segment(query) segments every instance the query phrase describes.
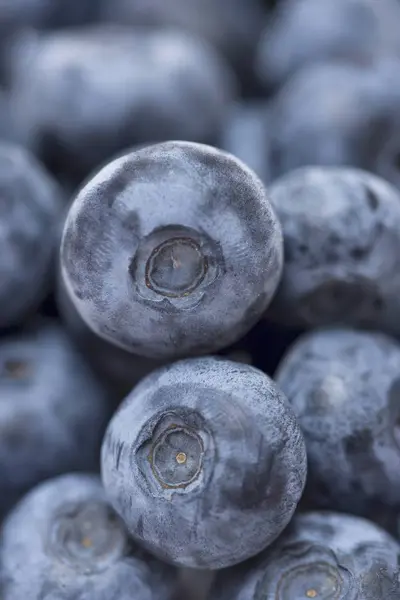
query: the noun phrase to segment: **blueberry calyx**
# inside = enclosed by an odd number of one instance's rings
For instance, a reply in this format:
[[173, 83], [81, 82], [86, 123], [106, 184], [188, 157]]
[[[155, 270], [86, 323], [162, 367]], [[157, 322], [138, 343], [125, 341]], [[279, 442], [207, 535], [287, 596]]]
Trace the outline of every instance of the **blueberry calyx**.
[[155, 292], [168, 297], [176, 298], [188, 295], [196, 289], [204, 279], [208, 268], [208, 260], [207, 256], [203, 256], [200, 248], [196, 242], [189, 238], [177, 238], [167, 240], [154, 249], [146, 264], [146, 285]]
[[[274, 599], [279, 600], [289, 600], [294, 597], [304, 597], [304, 599], [334, 600], [351, 599], [351, 592], [355, 590], [353, 573], [343, 565], [337, 556], [331, 549], [305, 542], [298, 542], [286, 546], [284, 555], [281, 560], [280, 576], [278, 581], [272, 584], [274, 589]], [[270, 597], [272, 591], [270, 587], [271, 577], [267, 574], [261, 582], [256, 594], [256, 600], [263, 600]]]
[[199, 232], [191, 228], [178, 225], [169, 225], [154, 230], [147, 236], [140, 241], [139, 246], [129, 266], [129, 271], [137, 292], [144, 300], [156, 302], [168, 302], [179, 309], [192, 307], [198, 304], [204, 294], [206, 289], [218, 276], [224, 266], [224, 261], [219, 246], [203, 232]]
[[195, 413], [176, 410], [163, 413], [151, 427], [141, 445], [136, 450], [133, 460], [138, 465], [144, 479], [146, 487], [150, 486], [153, 494], [171, 498], [170, 494], [179, 493], [191, 493], [202, 489], [213, 469], [213, 459], [215, 451], [213, 438], [199, 414]]
[[90, 502], [70, 506], [53, 519], [50, 530], [50, 538], [51, 554], [75, 569], [82, 569], [88, 573], [103, 571], [122, 557], [126, 549], [126, 536], [117, 517], [105, 503]]
[[201, 437], [192, 429], [172, 424], [168, 428], [165, 432], [160, 435], [154, 444], [154, 448], [149, 457], [154, 474], [164, 488], [185, 488], [198, 478], [201, 472], [204, 452], [204, 446]]

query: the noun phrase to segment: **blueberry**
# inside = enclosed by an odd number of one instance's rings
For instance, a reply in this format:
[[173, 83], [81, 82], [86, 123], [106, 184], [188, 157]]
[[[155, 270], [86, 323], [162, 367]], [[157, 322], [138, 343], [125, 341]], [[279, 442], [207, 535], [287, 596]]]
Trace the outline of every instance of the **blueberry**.
[[80, 316], [70, 298], [60, 276], [58, 283], [57, 298], [57, 306], [63, 321], [72, 337], [83, 353], [86, 359], [94, 369], [96, 373], [109, 388], [118, 401], [130, 392], [133, 387], [146, 375], [156, 368], [162, 366], [162, 362], [133, 354], [111, 343], [95, 334], [86, 324]]
[[223, 149], [239, 158], [255, 171], [264, 183], [269, 183], [271, 179], [271, 175], [269, 171], [270, 166], [269, 145], [269, 116], [268, 103], [264, 100], [253, 100], [236, 103], [228, 113], [225, 120], [219, 145]]
[[63, 330], [56, 324], [36, 324], [21, 333], [1, 338], [0, 343], [0, 514], [12, 506], [17, 499], [35, 484], [49, 477], [73, 470], [87, 470], [98, 469], [98, 459], [101, 440], [109, 415], [106, 393], [91, 373]]
[[235, 81], [231, 71], [224, 61], [204, 41], [192, 39], [184, 32], [102, 25], [76, 29], [68, 29], [41, 35], [31, 51], [29, 60], [15, 60], [15, 65], [10, 67], [14, 102], [21, 129], [27, 133], [27, 142], [56, 172], [66, 172], [79, 181], [98, 165], [120, 150], [130, 145], [172, 139], [212, 142], [217, 137], [226, 107], [235, 96]]
[[45, 482], [35, 488], [21, 500], [4, 522], [0, 542], [0, 579], [3, 600], [91, 600], [132, 600], [170, 600], [175, 591], [176, 577], [173, 570], [132, 545], [120, 520], [108, 504], [100, 480], [95, 476], [80, 474], [68, 474]]
[[393, 187], [375, 175], [357, 169], [328, 167], [307, 167], [293, 171], [274, 183], [271, 189], [271, 199], [282, 225], [285, 243], [285, 262], [281, 284], [269, 316], [284, 325], [303, 327], [324, 326], [338, 323], [377, 329], [396, 334], [400, 334], [400, 277], [397, 258], [400, 254], [400, 197]]
[[258, 600], [270, 598], [276, 600], [395, 600], [399, 598], [400, 584], [398, 565], [400, 546], [391, 536], [369, 521], [351, 515], [323, 511], [297, 514], [275, 545], [254, 559], [234, 569], [229, 569], [218, 575], [209, 600]]
[[61, 214], [63, 204], [61, 191], [55, 182], [33, 155], [13, 143], [0, 142], [0, 329], [18, 324], [40, 303], [47, 291], [52, 265], [56, 230]]
[[154, 372], [141, 381], [123, 403], [110, 422], [103, 442], [101, 459], [103, 483], [111, 503], [123, 519], [133, 538], [161, 559], [183, 566], [206, 569], [217, 569], [238, 563], [257, 553], [273, 542], [290, 520], [301, 496], [306, 476], [306, 456], [302, 435], [285, 397], [265, 374], [250, 366], [212, 357], [180, 361]]
[[369, 64], [382, 53], [389, 53], [400, 48], [398, 38], [397, 23], [400, 18], [400, 10], [397, 0], [383, 0], [379, 3], [373, 0], [301, 0], [283, 0], [268, 21], [259, 44], [257, 59], [257, 69], [267, 88], [276, 87], [284, 83], [292, 74], [305, 65], [330, 60], [337, 60], [357, 64]]
[[182, 142], [170, 142], [145, 148], [114, 161], [98, 173], [79, 193], [70, 210], [65, 226], [61, 250], [61, 267], [64, 284], [77, 310], [96, 334], [132, 352], [152, 358], [164, 359], [192, 354], [208, 353], [228, 345], [239, 338], [255, 324], [270, 301], [280, 278], [282, 259], [282, 240], [280, 226], [270, 205], [265, 189], [255, 174], [233, 156], [205, 145]]
[[279, 366], [275, 377], [278, 384], [287, 396], [298, 419], [306, 440], [309, 471], [307, 496], [318, 506], [361, 514], [373, 518], [380, 502], [394, 508], [400, 508], [400, 346], [398, 342], [383, 334], [337, 328], [316, 330], [300, 338], [288, 352]]
[[262, 31], [264, 19], [264, 14], [260, 0], [188, 0], [170, 0], [166, 2], [162, 0], [102, 0], [102, 16], [105, 20], [134, 25], [150, 25], [163, 28], [170, 27], [178, 27], [188, 32], [191, 36], [204, 38], [217, 48], [232, 64], [246, 82], [251, 82], [251, 74], [257, 43]]
[[383, 79], [378, 64], [367, 68], [349, 64], [327, 63], [307, 66], [295, 73], [272, 99], [270, 105], [270, 169], [272, 178], [276, 178], [296, 168], [311, 165], [345, 165], [374, 170], [377, 157], [391, 127], [396, 100], [388, 85], [382, 86]]

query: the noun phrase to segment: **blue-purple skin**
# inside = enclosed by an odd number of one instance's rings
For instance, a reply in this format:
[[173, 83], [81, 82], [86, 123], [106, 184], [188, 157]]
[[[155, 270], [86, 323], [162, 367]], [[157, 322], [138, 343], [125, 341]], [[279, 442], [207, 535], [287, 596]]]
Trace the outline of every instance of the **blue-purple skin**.
[[19, 324], [40, 304], [48, 289], [53, 257], [56, 231], [62, 213], [63, 199], [62, 192], [58, 185], [34, 156], [21, 147], [10, 142], [0, 142], [0, 329]]
[[385, 505], [390, 509], [399, 509], [400, 505], [400, 365], [400, 346], [397, 341], [383, 334], [358, 331], [349, 329], [335, 328], [316, 330], [299, 338], [282, 360], [275, 375], [276, 381], [288, 398], [295, 413], [306, 440], [309, 472], [306, 496], [317, 506], [350, 512], [375, 518], [379, 506]]
[[99, 478], [93, 475], [72, 473], [52, 479], [34, 488], [13, 508], [4, 523], [0, 540], [0, 586], [2, 600], [107, 600], [114, 598], [120, 600], [171, 600], [176, 589], [176, 574], [172, 568], [161, 563], [132, 544], [122, 523], [109, 505]]
[[249, 82], [252, 74], [257, 42], [261, 34], [264, 22], [264, 11], [261, 0], [189, 0], [150, 0], [102, 0], [102, 18], [108, 21], [120, 22], [124, 24], [154, 26], [162, 28], [171, 27], [177, 27], [187, 32], [193, 37], [199, 37], [207, 40], [225, 56], [240, 75], [243, 80]]
[[397, 24], [400, 18], [400, 8], [397, 0], [383, 0], [379, 2], [371, 0], [289, 0], [282, 0], [267, 22], [259, 43], [256, 62], [257, 72], [267, 89], [276, 88], [284, 84], [291, 75], [306, 65], [335, 60], [357, 65], [369, 64], [382, 55], [398, 51], [400, 47], [398, 37]]
[[287, 400], [268, 376], [253, 367], [213, 357], [179, 361], [154, 372], [142, 380], [125, 400], [110, 421], [103, 443], [101, 455], [102, 480], [111, 503], [136, 541], [161, 559], [180, 566], [214, 570], [236, 564], [256, 554], [275, 540], [290, 520], [301, 497], [306, 477], [306, 455], [302, 434]]
[[233, 569], [228, 569], [218, 574], [210, 596], [210, 600], [288, 600], [305, 600], [312, 597], [321, 600], [398, 600], [400, 592], [399, 568], [400, 546], [389, 534], [368, 520], [342, 513], [315, 511], [295, 515], [289, 526], [275, 544], [253, 560]]
[[118, 401], [125, 397], [139, 381], [143, 377], [162, 365], [161, 361], [154, 360], [133, 354], [109, 342], [95, 334], [85, 323], [77, 311], [66, 290], [61, 277], [58, 277], [57, 286], [56, 301], [59, 312], [64, 323], [77, 345], [81, 350], [85, 358], [94, 369], [96, 373], [112, 392], [114, 398]]
[[63, 329], [59, 325], [38, 323], [21, 333], [1, 338], [0, 345], [0, 514], [7, 510], [28, 490], [37, 483], [47, 478], [73, 470], [98, 470], [100, 445], [110, 414], [106, 392], [91, 372]]
[[71, 206], [66, 222], [61, 247], [61, 272], [64, 284], [79, 314], [95, 333], [128, 351], [151, 358], [162, 359], [210, 353], [229, 345], [244, 335], [259, 319], [271, 300], [281, 276], [283, 248], [281, 229], [263, 184], [253, 172], [233, 156], [206, 145], [184, 142], [168, 142], [150, 146], [113, 161], [99, 172], [80, 192]]
[[381, 68], [378, 64], [366, 67], [342, 63], [318, 63], [305, 66], [294, 74], [273, 97], [270, 104], [270, 161], [271, 177], [275, 179], [299, 167], [313, 165], [347, 165], [374, 171], [377, 158], [390, 131], [393, 115], [397, 108], [398, 93], [393, 94], [388, 81], [384, 86], [384, 80], [380, 72]]
[[241, 160], [256, 173], [266, 185], [271, 181], [269, 147], [269, 104], [264, 100], [249, 100], [247, 101], [235, 103], [229, 111], [225, 120], [219, 144], [222, 149], [232, 154]]
[[383, 179], [362, 170], [342, 167], [305, 167], [293, 171], [275, 182], [270, 189], [271, 200], [283, 228], [285, 251], [285, 262], [280, 286], [268, 313], [268, 317], [284, 326], [306, 328], [339, 324], [381, 330], [394, 335], [400, 334], [400, 272], [398, 266], [400, 251], [400, 197], [398, 191]]
[[57, 173], [65, 171], [80, 181], [92, 170], [119, 151], [130, 145], [173, 139], [213, 142], [217, 138], [226, 109], [236, 96], [236, 80], [229, 66], [205, 41], [193, 39], [182, 31], [141, 28], [130, 28], [119, 25], [97, 25], [84, 28], [71, 28], [43, 34], [33, 46], [29, 60], [16, 60], [11, 72], [15, 108], [21, 129], [27, 133], [27, 142]]

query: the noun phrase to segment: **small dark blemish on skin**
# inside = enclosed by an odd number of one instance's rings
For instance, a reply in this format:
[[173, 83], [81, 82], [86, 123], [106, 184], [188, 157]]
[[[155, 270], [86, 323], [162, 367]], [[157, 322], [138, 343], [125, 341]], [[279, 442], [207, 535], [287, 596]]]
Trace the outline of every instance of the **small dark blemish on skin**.
[[137, 534], [141, 539], [143, 536], [143, 517], [141, 514], [138, 519], [137, 525], [136, 528]]
[[103, 182], [99, 187], [102, 197], [106, 199], [108, 208], [112, 208], [115, 201], [135, 178], [135, 174], [133, 169], [131, 163], [127, 163], [120, 167], [117, 173], [116, 173], [105, 182]]
[[376, 211], [379, 205], [379, 203], [378, 199], [376, 195], [370, 188], [366, 187], [366, 198], [369, 206], [372, 211]]
[[118, 445], [116, 453], [115, 465], [117, 470], [119, 469], [119, 466], [122, 452], [124, 444], [121, 442], [119, 442]]
[[355, 247], [351, 249], [350, 252], [351, 257], [355, 259], [355, 260], [359, 260], [363, 258], [367, 255], [368, 251], [366, 248], [359, 247]]
[[24, 379], [28, 375], [30, 370], [29, 368], [29, 364], [23, 361], [17, 360], [6, 360], [3, 367], [3, 371], [5, 375], [11, 379], [18, 380]]
[[125, 217], [122, 222], [123, 227], [128, 231], [133, 233], [135, 235], [139, 235], [140, 231], [140, 219], [138, 215], [137, 211], [130, 211]]

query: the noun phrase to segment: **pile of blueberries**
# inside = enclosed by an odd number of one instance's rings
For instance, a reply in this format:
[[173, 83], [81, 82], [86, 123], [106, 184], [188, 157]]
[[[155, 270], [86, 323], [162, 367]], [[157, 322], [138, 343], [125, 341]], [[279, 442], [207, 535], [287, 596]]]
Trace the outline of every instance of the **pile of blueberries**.
[[0, 599], [11, 600], [400, 600], [400, 0], [25, 0], [0, 0]]

